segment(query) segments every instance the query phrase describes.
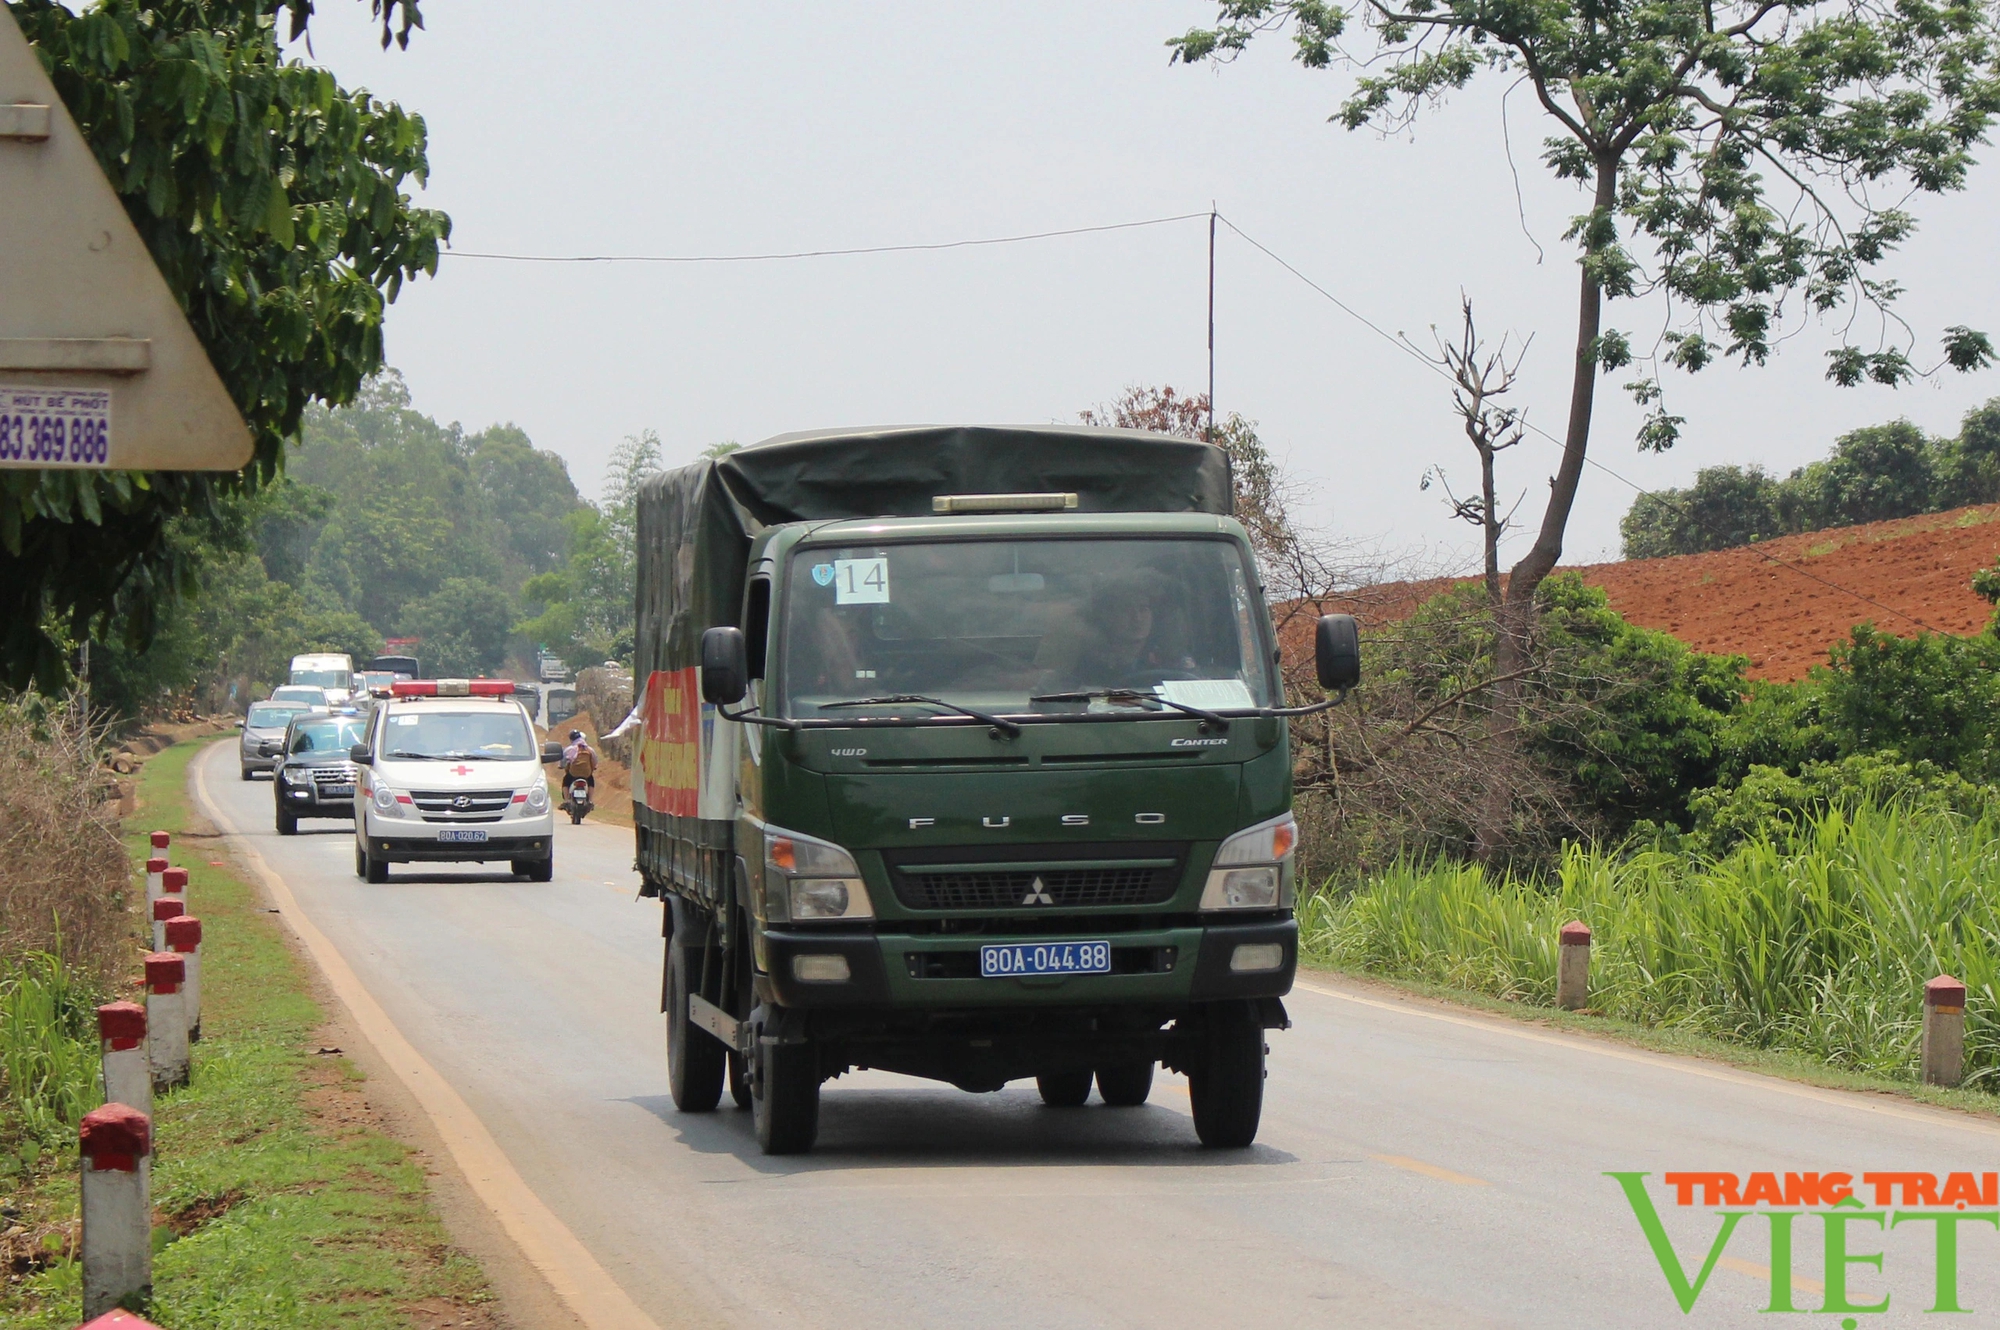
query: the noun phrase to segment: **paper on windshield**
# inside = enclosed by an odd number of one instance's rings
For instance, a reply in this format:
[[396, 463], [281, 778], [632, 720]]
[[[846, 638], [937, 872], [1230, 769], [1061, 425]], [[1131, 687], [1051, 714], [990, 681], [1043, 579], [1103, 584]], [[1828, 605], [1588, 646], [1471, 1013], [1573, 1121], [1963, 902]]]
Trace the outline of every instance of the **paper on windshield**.
[[1165, 701], [1208, 710], [1252, 709], [1256, 704], [1247, 686], [1240, 678], [1202, 680], [1168, 680], [1157, 685], [1157, 692]]

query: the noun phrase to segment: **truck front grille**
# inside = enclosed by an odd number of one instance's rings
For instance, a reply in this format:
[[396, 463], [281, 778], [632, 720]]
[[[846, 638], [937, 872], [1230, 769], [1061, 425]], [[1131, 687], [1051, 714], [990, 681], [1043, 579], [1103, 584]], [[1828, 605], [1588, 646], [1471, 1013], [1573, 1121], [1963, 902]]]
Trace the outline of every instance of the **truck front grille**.
[[[1184, 860], [1184, 846], [1153, 843], [1124, 845], [1114, 843], [1079, 846], [960, 847], [955, 849], [884, 853], [898, 900], [910, 909], [963, 911], [1038, 910], [1145, 905], [1166, 902], [1177, 892]], [[1131, 860], [1154, 860], [1150, 865], [1133, 865]]]

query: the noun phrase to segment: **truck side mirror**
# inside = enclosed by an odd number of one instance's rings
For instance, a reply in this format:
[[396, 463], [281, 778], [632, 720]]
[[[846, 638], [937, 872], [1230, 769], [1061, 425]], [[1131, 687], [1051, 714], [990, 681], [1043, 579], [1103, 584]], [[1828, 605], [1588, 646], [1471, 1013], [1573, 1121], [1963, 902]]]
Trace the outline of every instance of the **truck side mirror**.
[[746, 639], [742, 630], [734, 627], [713, 627], [704, 632], [701, 644], [701, 687], [704, 700], [717, 706], [740, 702], [746, 694], [748, 676]]
[[349, 757], [351, 761], [359, 765], [371, 765], [372, 761], [369, 746], [365, 743], [352, 745], [349, 751]]
[[540, 761], [544, 764], [551, 764], [560, 763], [563, 758], [563, 746], [552, 741], [543, 743], [541, 750]]
[[1359, 683], [1361, 675], [1361, 660], [1358, 626], [1353, 616], [1346, 614], [1329, 614], [1319, 617], [1315, 638], [1315, 659], [1318, 684], [1328, 691], [1346, 691]]

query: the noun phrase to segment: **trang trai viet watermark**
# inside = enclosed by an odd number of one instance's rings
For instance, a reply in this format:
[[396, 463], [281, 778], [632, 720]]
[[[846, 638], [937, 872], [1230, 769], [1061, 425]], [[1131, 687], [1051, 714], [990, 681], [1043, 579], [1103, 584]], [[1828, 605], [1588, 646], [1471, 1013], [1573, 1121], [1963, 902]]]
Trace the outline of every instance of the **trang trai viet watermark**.
[[[1697, 1262], [1684, 1262], [1668, 1236], [1645, 1172], [1607, 1172], [1620, 1186], [1672, 1294], [1684, 1313], [1691, 1313], [1737, 1231], [1746, 1220], [1769, 1225], [1769, 1302], [1761, 1312], [1854, 1313], [1839, 1324], [1849, 1330], [1860, 1323], [1854, 1316], [1889, 1312], [1892, 1299], [1929, 1294], [1930, 1313], [1968, 1313], [1976, 1309], [1962, 1304], [1959, 1287], [1962, 1230], [1984, 1227], [2000, 1232], [2000, 1172], [1863, 1172], [1858, 1176], [1844, 1172], [1689, 1172], [1660, 1174], [1663, 1204], [1677, 1208], [1707, 1208], [1720, 1218], [1719, 1230]], [[1922, 1231], [1935, 1250], [1934, 1277], [1928, 1290], [1898, 1289], [1891, 1231], [1907, 1228]], [[1817, 1227], [1824, 1257], [1815, 1267], [1794, 1270], [1797, 1240]], [[1877, 1300], [1859, 1302], [1849, 1283], [1857, 1266], [1890, 1286]], [[1995, 1251], [1977, 1255], [1981, 1268], [1991, 1268]]]

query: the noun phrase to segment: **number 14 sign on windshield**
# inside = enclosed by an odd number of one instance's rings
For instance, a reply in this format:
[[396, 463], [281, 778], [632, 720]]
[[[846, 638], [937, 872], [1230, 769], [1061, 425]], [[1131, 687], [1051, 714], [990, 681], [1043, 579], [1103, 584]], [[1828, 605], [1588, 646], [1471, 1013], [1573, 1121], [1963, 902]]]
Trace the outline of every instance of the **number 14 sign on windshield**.
[[0, 461], [46, 467], [104, 467], [109, 456], [111, 441], [111, 392], [107, 389], [70, 389], [0, 384]]

